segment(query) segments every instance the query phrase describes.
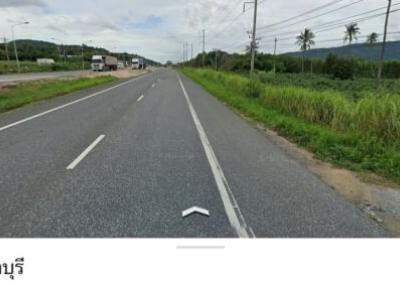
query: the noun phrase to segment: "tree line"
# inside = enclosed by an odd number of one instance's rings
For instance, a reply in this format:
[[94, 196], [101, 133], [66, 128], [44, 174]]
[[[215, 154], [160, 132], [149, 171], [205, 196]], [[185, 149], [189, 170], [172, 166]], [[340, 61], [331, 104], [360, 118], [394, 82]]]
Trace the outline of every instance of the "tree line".
[[[86, 61], [91, 61], [92, 55], [111, 55], [116, 57], [122, 61], [129, 61], [133, 57], [142, 57], [138, 55], [127, 53], [113, 53], [103, 48], [84, 45], [58, 45], [50, 42], [31, 40], [16, 40], [19, 59], [22, 61], [36, 61], [37, 58], [51, 58], [58, 62], [75, 62], [82, 61], [82, 49], [85, 62]], [[13, 42], [5, 43], [0, 43], [0, 60], [14, 60], [15, 58]], [[150, 59], [144, 59], [151, 65], [158, 65], [160, 64]]]

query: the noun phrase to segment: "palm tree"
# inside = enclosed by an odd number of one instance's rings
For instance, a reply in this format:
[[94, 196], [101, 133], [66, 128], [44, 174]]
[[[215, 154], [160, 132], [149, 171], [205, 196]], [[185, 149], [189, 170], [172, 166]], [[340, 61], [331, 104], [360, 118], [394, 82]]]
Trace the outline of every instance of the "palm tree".
[[314, 40], [313, 39], [315, 38], [315, 34], [309, 29], [306, 28], [300, 35], [296, 37], [297, 41], [296, 43], [299, 47], [300, 45], [300, 49], [302, 52], [302, 71], [304, 74], [304, 62], [305, 52], [311, 48], [311, 46], [315, 44]]
[[[374, 32], [370, 34], [367, 37], [366, 43], [368, 44], [368, 47], [372, 49], [378, 41], [378, 39], [379, 35], [376, 33]], [[372, 76], [376, 77], [374, 67], [375, 66], [373, 60], [371, 62], [371, 72]]]
[[348, 42], [350, 46], [355, 38], [356, 40], [357, 38], [357, 36], [360, 32], [360, 28], [359, 28], [357, 23], [351, 23], [345, 26], [346, 30], [345, 33], [344, 42]]
[[377, 33], [374, 32], [370, 34], [367, 37], [366, 43], [367, 43], [369, 47], [373, 47], [378, 41], [378, 37], [379, 37]]

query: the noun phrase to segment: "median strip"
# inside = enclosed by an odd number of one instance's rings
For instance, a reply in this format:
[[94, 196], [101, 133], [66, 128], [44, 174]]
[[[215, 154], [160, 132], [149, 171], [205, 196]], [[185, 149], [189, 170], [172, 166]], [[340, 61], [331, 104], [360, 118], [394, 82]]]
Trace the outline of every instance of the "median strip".
[[[48, 114], [53, 112], [67, 107], [72, 105], [86, 100], [101, 94], [103, 94], [107, 92], [120, 87], [131, 83], [141, 78], [147, 76], [145, 75], [144, 75], [121, 83], [113, 86], [94, 93], [76, 100], [70, 102], [51, 109], [45, 111], [29, 117], [23, 119], [13, 123], [0, 127], [0, 132], [10, 128], [21, 124], [26, 122], [37, 118]], [[1, 93], [0, 95], [0, 104], [1, 102]], [[0, 111], [2, 110], [0, 107]]]
[[66, 169], [69, 170], [73, 170], [95, 147], [98, 143], [99, 143], [104, 139], [105, 135], [100, 135], [97, 139], [84, 150], [70, 165], [68, 165]]

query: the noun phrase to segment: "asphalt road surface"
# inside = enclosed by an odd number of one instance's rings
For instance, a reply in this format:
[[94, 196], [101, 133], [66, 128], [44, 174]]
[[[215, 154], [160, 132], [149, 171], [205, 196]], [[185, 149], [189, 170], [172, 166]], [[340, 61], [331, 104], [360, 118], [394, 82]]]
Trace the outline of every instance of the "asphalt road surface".
[[[382, 237], [388, 235], [382, 228], [290, 157], [262, 134], [191, 80], [171, 69], [162, 69], [141, 77], [106, 85], [30, 106], [0, 115], [0, 237]], [[181, 212], [193, 206], [198, 206], [209, 211], [210, 216], [195, 214], [183, 218]]]

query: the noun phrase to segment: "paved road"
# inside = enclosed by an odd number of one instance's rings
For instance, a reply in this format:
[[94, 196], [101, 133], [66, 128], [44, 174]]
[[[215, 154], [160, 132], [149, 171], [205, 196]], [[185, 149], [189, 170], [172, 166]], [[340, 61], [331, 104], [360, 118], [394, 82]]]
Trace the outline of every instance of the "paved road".
[[81, 75], [90, 74], [90, 71], [62, 71], [58, 72], [48, 72], [30, 73], [10, 74], [4, 75], [0, 75], [0, 84], [2, 83], [15, 82], [26, 81], [44, 79], [49, 79], [66, 78], [71, 77], [77, 75]]
[[[110, 84], [13, 111], [0, 115], [0, 237], [7, 237], [368, 237], [387, 236], [384, 230], [291, 158], [259, 132], [192, 81], [172, 70], [164, 69], [135, 79]], [[210, 216], [193, 215], [182, 219], [181, 212], [193, 205], [209, 209]]]

